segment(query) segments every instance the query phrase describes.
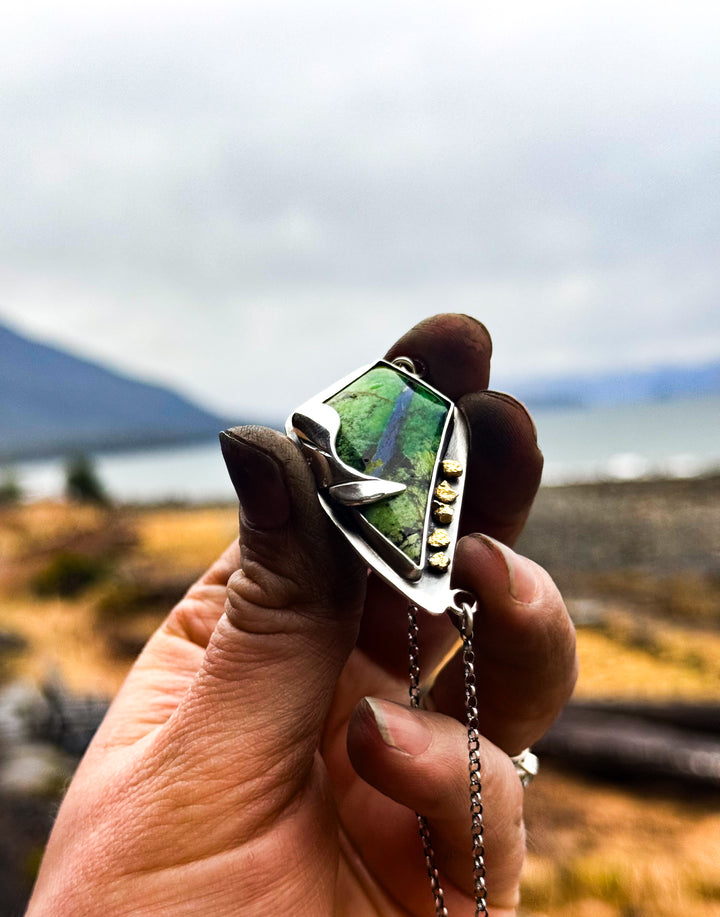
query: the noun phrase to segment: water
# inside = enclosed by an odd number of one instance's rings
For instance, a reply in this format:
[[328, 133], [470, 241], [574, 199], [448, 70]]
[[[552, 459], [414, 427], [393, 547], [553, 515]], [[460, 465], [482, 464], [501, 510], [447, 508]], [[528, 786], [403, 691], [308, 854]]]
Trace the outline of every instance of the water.
[[[227, 474], [217, 438], [209, 442], [187, 446], [94, 456], [95, 469], [106, 490], [114, 499], [133, 502], [151, 502], [173, 500], [196, 502], [232, 501], [236, 497]], [[64, 490], [64, 462], [56, 460], [43, 460], [19, 465], [15, 470], [23, 493], [30, 499], [59, 496]]]
[[689, 477], [720, 469], [720, 394], [695, 398], [683, 398], [644, 404], [538, 411], [535, 415], [540, 444], [546, 458], [544, 482], [548, 484], [607, 479], [636, 479], [646, 477]]
[[[634, 479], [652, 476], [671, 477], [688, 477], [720, 469], [720, 395], [639, 405], [624, 405], [586, 409], [540, 410], [534, 413], [540, 444], [546, 458], [544, 483], [551, 484], [610, 479]], [[193, 501], [231, 501], [235, 498], [225, 470], [217, 440], [202, 444], [147, 451], [96, 456], [96, 469], [107, 490], [115, 499], [137, 502], [172, 500]], [[63, 463], [56, 460], [22, 463], [15, 468], [23, 492], [31, 499], [61, 495], [64, 481]]]

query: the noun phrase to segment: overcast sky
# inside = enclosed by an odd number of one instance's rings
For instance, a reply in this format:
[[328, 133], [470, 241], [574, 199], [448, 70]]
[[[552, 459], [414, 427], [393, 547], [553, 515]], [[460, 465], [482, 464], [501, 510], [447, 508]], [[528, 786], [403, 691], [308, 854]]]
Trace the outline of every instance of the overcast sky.
[[500, 384], [531, 374], [696, 361], [720, 355], [720, 4], [692, 2], [468, 2], [299, 0], [32, 2], [4, 10], [0, 41], [0, 320], [146, 378], [167, 382], [226, 414], [281, 417], [300, 400], [379, 354], [412, 323], [436, 311], [467, 311], [484, 320], [493, 334]]

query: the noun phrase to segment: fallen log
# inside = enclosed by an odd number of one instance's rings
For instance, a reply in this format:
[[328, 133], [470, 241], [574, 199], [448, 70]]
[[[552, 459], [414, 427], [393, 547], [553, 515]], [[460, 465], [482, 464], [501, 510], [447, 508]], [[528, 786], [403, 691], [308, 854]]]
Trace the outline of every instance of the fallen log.
[[[568, 767], [617, 781], [651, 777], [662, 778], [720, 789], [720, 704], [702, 703], [619, 701], [609, 700], [571, 702], [545, 736], [533, 748], [541, 756], [559, 761]], [[50, 743], [76, 758], [82, 755], [107, 709], [107, 701], [100, 698], [74, 696], [58, 679], [50, 679], [39, 692], [30, 697], [0, 705], [0, 746], [20, 740]]]
[[665, 702], [600, 699], [589, 701], [573, 701], [568, 708], [578, 715], [582, 712], [603, 712], [611, 714], [637, 717], [645, 720], [662, 723], [684, 729], [712, 734], [720, 737], [720, 702], [691, 702], [673, 701]]
[[650, 705], [635, 703], [602, 702], [570, 704], [544, 737], [535, 746], [536, 752], [544, 757], [556, 759], [573, 768], [614, 780], [665, 778], [720, 790], [720, 731], [717, 727], [720, 709], [715, 705], [688, 705], [678, 704]]

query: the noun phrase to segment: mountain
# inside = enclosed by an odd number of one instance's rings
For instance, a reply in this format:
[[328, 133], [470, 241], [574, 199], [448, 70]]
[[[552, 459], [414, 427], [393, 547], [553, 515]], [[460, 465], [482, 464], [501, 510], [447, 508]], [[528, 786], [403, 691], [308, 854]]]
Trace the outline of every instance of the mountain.
[[[205, 410], [167, 388], [138, 381], [56, 348], [28, 339], [0, 323], [0, 461], [43, 456], [62, 456], [78, 450], [85, 452], [189, 442], [213, 437], [230, 422]], [[681, 397], [720, 394], [720, 359], [697, 367], [666, 367], [597, 375], [581, 374], [496, 382], [497, 387], [511, 391], [532, 409], [578, 407], [646, 402]]]
[[50, 346], [26, 338], [0, 324], [0, 460], [67, 454], [76, 451], [88, 451], [189, 442], [217, 435], [229, 423], [166, 388], [136, 380]]
[[720, 394], [720, 359], [700, 365], [694, 366], [663, 366], [646, 369], [592, 374], [578, 374], [553, 377], [526, 379], [507, 388], [531, 408], [560, 408], [643, 403], [681, 398]]

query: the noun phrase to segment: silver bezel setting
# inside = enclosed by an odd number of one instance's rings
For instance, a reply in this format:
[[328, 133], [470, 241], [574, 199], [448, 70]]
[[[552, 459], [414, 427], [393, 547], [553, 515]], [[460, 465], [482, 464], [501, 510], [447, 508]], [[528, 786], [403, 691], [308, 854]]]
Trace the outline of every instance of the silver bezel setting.
[[414, 384], [420, 384], [438, 397], [447, 405], [448, 411], [435, 462], [432, 489], [439, 483], [441, 462], [446, 459], [457, 461], [466, 470], [469, 447], [467, 425], [452, 400], [417, 375], [396, 364], [381, 360], [361, 368], [337, 381], [294, 411], [286, 422], [286, 434], [302, 449], [316, 477], [320, 502], [329, 517], [367, 564], [382, 578], [414, 604], [433, 614], [442, 614], [446, 611], [457, 611], [464, 593], [450, 587], [454, 554], [459, 532], [460, 513], [467, 473], [453, 480], [452, 487], [457, 493], [452, 521], [441, 526], [450, 540], [444, 550], [449, 559], [449, 566], [443, 573], [429, 569], [427, 540], [433, 525], [433, 509], [438, 502], [430, 495], [423, 527], [421, 558], [417, 564], [369, 523], [357, 508], [404, 491], [404, 485], [360, 473], [343, 462], [337, 454], [336, 439], [340, 426], [340, 416], [326, 401], [376, 366], [390, 368]]

